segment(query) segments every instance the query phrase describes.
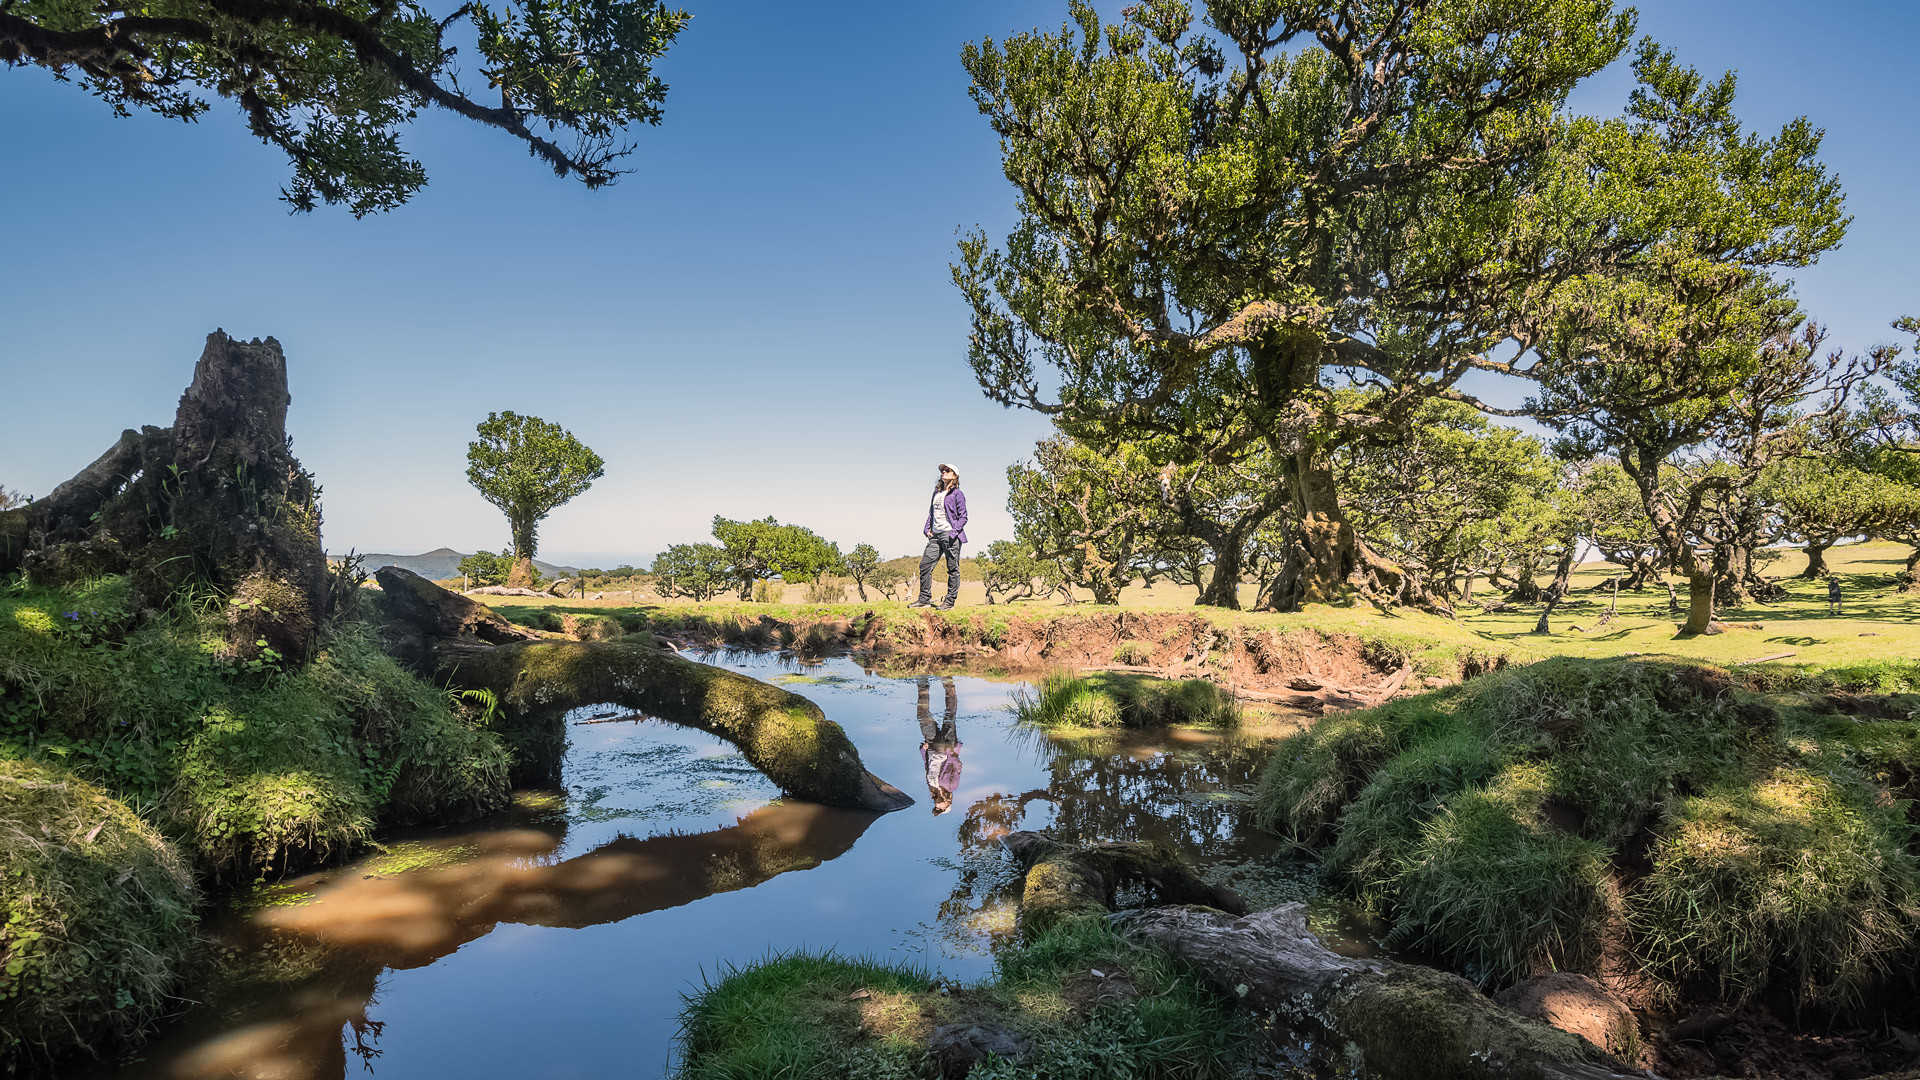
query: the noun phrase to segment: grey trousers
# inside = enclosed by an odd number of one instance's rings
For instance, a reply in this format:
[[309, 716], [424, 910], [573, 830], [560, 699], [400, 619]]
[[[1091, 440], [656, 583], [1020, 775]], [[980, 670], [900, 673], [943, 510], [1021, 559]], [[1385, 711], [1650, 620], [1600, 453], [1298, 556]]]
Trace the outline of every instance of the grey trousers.
[[927, 543], [920, 564], [920, 583], [918, 597], [919, 602], [931, 602], [934, 568], [944, 555], [948, 572], [947, 590], [944, 603], [951, 604], [956, 602], [960, 584], [960, 574], [959, 567], [961, 543], [950, 534], [936, 533]]

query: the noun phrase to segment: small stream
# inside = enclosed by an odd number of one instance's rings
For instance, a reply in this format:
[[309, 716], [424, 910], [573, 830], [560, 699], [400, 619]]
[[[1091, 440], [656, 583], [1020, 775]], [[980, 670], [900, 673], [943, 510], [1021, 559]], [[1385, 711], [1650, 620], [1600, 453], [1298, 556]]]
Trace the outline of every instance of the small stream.
[[213, 956], [185, 995], [197, 1004], [128, 1063], [75, 1075], [110, 1078], [348, 1078], [665, 1076], [682, 996], [734, 966], [800, 947], [905, 958], [962, 981], [989, 975], [994, 947], [1015, 935], [1017, 872], [996, 841], [1010, 830], [1047, 828], [1068, 839], [1164, 840], [1263, 905], [1312, 895], [1314, 874], [1246, 824], [1247, 799], [1279, 725], [1255, 725], [1228, 735], [1184, 729], [1056, 739], [1018, 726], [1008, 705], [1025, 684], [964, 676], [879, 677], [846, 657], [803, 666], [781, 655], [729, 652], [701, 658], [808, 695], [847, 730], [871, 771], [916, 797], [915, 806], [884, 816], [787, 801], [730, 746], [698, 731], [626, 716], [609, 705], [573, 714], [562, 791], [519, 791], [510, 811], [465, 826], [391, 834], [375, 856], [256, 890], [208, 922]]

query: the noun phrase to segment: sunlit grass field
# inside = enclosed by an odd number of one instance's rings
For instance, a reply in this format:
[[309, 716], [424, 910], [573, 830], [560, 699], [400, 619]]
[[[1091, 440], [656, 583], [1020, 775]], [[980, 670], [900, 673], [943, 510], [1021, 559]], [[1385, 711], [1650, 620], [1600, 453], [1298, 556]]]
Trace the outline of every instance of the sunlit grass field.
[[[1193, 608], [1193, 588], [1162, 583], [1123, 590], [1120, 607], [1127, 610], [1199, 611], [1221, 622], [1250, 623], [1279, 630], [1298, 627], [1414, 641], [1449, 651], [1468, 648], [1521, 661], [1555, 656], [1670, 655], [1730, 664], [1789, 654], [1777, 662], [1833, 667], [1889, 657], [1920, 657], [1920, 594], [1900, 593], [1893, 584], [1910, 550], [1902, 545], [1871, 543], [1835, 547], [1826, 554], [1829, 566], [1842, 583], [1844, 615], [1829, 617], [1825, 582], [1796, 578], [1805, 556], [1788, 549], [1764, 573], [1779, 579], [1788, 594], [1780, 601], [1725, 610], [1721, 617], [1730, 623], [1760, 623], [1761, 630], [1739, 628], [1715, 635], [1679, 639], [1666, 591], [1658, 586], [1620, 593], [1615, 617], [1601, 625], [1610, 597], [1591, 588], [1617, 572], [1612, 565], [1593, 561], [1576, 570], [1572, 595], [1553, 614], [1548, 635], [1533, 634], [1541, 605], [1513, 605], [1507, 610], [1484, 613], [1477, 603], [1461, 604], [1454, 619], [1408, 610], [1387, 611], [1365, 603], [1350, 607], [1319, 607], [1300, 613], [1234, 612]], [[839, 604], [804, 603], [805, 586], [788, 585], [778, 603], [741, 603], [728, 596], [702, 603], [609, 591], [597, 600], [513, 597], [482, 598], [504, 609], [547, 607], [581, 611], [660, 608], [695, 608], [716, 613], [762, 613], [786, 619], [834, 610], [844, 614], [868, 609], [909, 615], [904, 603], [869, 589], [870, 601], [862, 605], [849, 587]], [[970, 619], [978, 615], [1042, 617], [1107, 611], [1084, 601], [1069, 606], [1056, 597], [987, 606], [980, 582], [964, 582], [957, 608], [945, 617]], [[1476, 601], [1493, 601], [1503, 595], [1477, 583]], [[1243, 603], [1253, 603], [1253, 587], [1244, 586]], [[944, 592], [944, 579], [936, 579], [936, 596]], [[1684, 605], [1684, 582], [1677, 582]]]

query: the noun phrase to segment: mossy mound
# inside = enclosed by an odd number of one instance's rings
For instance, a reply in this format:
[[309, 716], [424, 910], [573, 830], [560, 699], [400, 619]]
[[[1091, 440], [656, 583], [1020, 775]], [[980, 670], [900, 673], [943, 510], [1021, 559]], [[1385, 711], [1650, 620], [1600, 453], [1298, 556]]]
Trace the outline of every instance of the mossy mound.
[[1250, 1033], [1230, 1002], [1178, 968], [1164, 953], [1127, 942], [1099, 920], [1076, 920], [999, 955], [995, 978], [976, 987], [953, 987], [910, 965], [801, 952], [726, 971], [721, 979], [689, 997], [681, 1017], [679, 1080], [714, 1080], [773, 1076], [826, 1080], [931, 1080], [942, 1075], [939, 1060], [928, 1048], [941, 1027], [966, 1024], [1004, 1033], [1026, 1048], [1019, 1061], [991, 1058], [975, 1063], [967, 1076], [979, 1080], [1042, 1076], [1054, 1080], [1100, 1080], [1122, 1074], [1132, 1077], [1198, 1080], [1229, 1076], [1246, 1061]]
[[1175, 725], [1233, 726], [1240, 722], [1241, 712], [1231, 693], [1206, 680], [1167, 680], [1139, 674], [1106, 672], [1083, 675], [1057, 671], [1044, 676], [1035, 692], [1018, 697], [1015, 707], [1022, 722], [1041, 727], [1153, 727]]
[[1835, 713], [1831, 683], [1762, 672], [1736, 679], [1720, 669], [1677, 663], [1559, 659], [1488, 675], [1463, 685], [1325, 719], [1281, 744], [1263, 777], [1256, 812], [1262, 825], [1324, 850], [1323, 871], [1391, 921], [1393, 941], [1449, 961], [1484, 984], [1502, 984], [1549, 970], [1597, 971], [1610, 943], [1618, 943], [1669, 989], [1742, 1001], [1772, 987], [1816, 1005], [1847, 1005], [1913, 958], [1920, 929], [1920, 865], [1912, 810], [1920, 768], [1920, 725], [1908, 711], [1869, 703], [1857, 716]]
[[186, 859], [126, 805], [62, 768], [38, 763], [0, 760], [0, 933], [0, 1061], [32, 1071], [66, 1052], [136, 1038], [163, 1010], [192, 937], [196, 893]]
[[59, 591], [20, 588], [0, 597], [0, 759], [59, 759], [128, 803], [158, 807], [204, 865], [222, 875], [241, 875], [333, 857], [355, 847], [379, 824], [465, 819], [499, 808], [506, 800], [508, 755], [500, 738], [434, 688], [404, 671], [378, 647], [372, 629], [352, 621], [328, 628], [310, 662], [296, 668], [265, 653], [237, 657], [227, 646], [227, 612], [186, 606], [135, 619], [125, 579], [106, 578]]

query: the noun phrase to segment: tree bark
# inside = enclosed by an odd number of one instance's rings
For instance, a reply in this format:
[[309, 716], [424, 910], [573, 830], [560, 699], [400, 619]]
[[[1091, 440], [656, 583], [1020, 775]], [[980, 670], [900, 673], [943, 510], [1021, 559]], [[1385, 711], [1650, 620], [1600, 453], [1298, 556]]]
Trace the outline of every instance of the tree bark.
[[1808, 563], [1798, 577], [1809, 579], [1816, 579], [1825, 575], [1829, 572], [1823, 555], [1830, 545], [1823, 543], [1808, 543], [1804, 548]]
[[1631, 1069], [1582, 1038], [1504, 1010], [1460, 977], [1411, 964], [1341, 956], [1327, 949], [1308, 928], [1305, 904], [1292, 903], [1241, 917], [1193, 908], [1155, 908], [1123, 913], [1115, 918], [1127, 935], [1169, 951], [1260, 1015], [1273, 1016], [1277, 1037], [1307, 1048], [1327, 1065], [1383, 1080], [1431, 1080], [1444, 1077], [1483, 1080], [1624, 1080], [1651, 1076]]

